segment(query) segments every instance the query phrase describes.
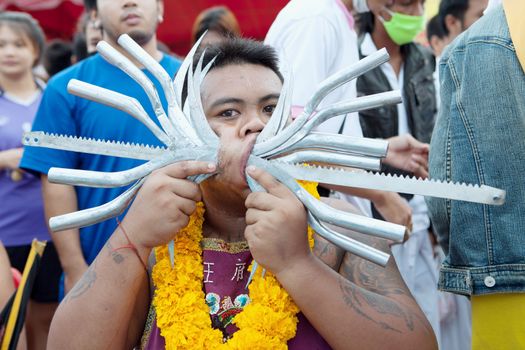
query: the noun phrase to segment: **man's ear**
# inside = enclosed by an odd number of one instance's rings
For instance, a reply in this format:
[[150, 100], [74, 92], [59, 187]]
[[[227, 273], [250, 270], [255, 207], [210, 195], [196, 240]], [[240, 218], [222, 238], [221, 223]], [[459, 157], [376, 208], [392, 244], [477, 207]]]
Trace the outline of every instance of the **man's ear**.
[[158, 17], [157, 19], [159, 24], [163, 22], [164, 18], [164, 2], [161, 0], [159, 0], [157, 1], [158, 5]]
[[96, 9], [91, 9], [90, 11], [89, 9], [88, 16], [90, 21], [94, 21], [98, 20], [98, 13]]
[[462, 30], [462, 26], [461, 21], [457, 18], [450, 14], [449, 14], [445, 16], [445, 20], [444, 20], [447, 31], [455, 37], [456, 36], [460, 34]]

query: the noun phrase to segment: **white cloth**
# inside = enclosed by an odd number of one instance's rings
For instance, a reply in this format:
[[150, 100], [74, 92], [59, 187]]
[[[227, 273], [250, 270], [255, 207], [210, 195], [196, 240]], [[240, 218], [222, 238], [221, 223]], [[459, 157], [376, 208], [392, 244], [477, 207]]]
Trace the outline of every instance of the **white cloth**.
[[[265, 39], [265, 43], [274, 47], [278, 54], [281, 62], [285, 62], [286, 66], [281, 67], [292, 71], [294, 81], [293, 104], [296, 109], [304, 107], [315, 91], [320, 82], [337, 72], [359, 61], [357, 38], [349, 12], [339, 0], [291, 0], [281, 11], [273, 23]], [[343, 134], [352, 136], [363, 137], [357, 112], [333, 118], [320, 125], [317, 130], [322, 132], [337, 133], [342, 129]], [[354, 80], [337, 89], [327, 96], [317, 109], [335, 103], [356, 98], [356, 84]], [[341, 194], [340, 196], [355, 205], [371, 217], [370, 201]]]

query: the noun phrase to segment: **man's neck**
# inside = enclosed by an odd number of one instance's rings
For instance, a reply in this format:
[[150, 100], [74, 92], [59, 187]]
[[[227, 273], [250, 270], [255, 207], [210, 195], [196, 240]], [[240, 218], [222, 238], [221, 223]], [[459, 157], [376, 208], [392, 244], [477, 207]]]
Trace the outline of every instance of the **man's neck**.
[[232, 242], [245, 241], [244, 232], [246, 227], [245, 212], [231, 211], [225, 210], [224, 207], [215, 206], [210, 203], [205, 203], [206, 208], [205, 215], [205, 221], [203, 227], [203, 237], [219, 238], [227, 242]]
[[226, 187], [218, 186], [214, 184], [203, 184], [201, 188], [203, 195], [203, 200], [205, 207], [205, 221], [203, 229], [203, 233], [204, 237], [220, 238], [229, 242], [244, 241], [244, 231], [246, 227], [246, 220], [245, 222], [246, 210], [245, 201], [240, 194]]
[[0, 87], [3, 91], [7, 92], [12, 95], [21, 98], [26, 98], [30, 96], [35, 93], [38, 88], [34, 80], [33, 74], [31, 72], [27, 72], [19, 76], [9, 76], [0, 75]]
[[[145, 51], [157, 61], [160, 62], [163, 56], [162, 52], [157, 49], [157, 41], [154, 35], [149, 41], [141, 46]], [[108, 35], [104, 32], [103, 39], [109, 44], [116, 49], [122, 54], [132, 61], [133, 63], [139, 67], [143, 66], [137, 61], [126, 51], [113, 39]]]

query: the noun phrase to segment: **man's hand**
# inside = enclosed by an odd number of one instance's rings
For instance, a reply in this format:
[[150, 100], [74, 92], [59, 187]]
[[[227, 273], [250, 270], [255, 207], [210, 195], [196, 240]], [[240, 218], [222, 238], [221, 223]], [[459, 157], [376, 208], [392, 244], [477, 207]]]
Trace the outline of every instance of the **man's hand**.
[[376, 198], [372, 200], [376, 208], [386, 221], [397, 224], [405, 226], [410, 230], [412, 226], [412, 210], [407, 201], [398, 194], [393, 192], [381, 192], [381, 194]]
[[216, 169], [215, 165], [200, 161], [186, 161], [169, 165], [152, 173], [142, 186], [122, 223], [133, 244], [140, 250], [142, 248], [146, 250], [151, 249], [156, 246], [165, 244], [172, 240], [177, 232], [188, 224], [190, 215], [195, 211], [197, 202], [201, 200], [201, 192], [199, 186], [186, 178], [193, 175], [212, 173]]
[[245, 204], [247, 208], [245, 236], [248, 243], [254, 259], [264, 267], [276, 274], [283, 270], [293, 266], [307, 258], [312, 256], [308, 245], [307, 234], [307, 215], [304, 207], [291, 191], [262, 169], [248, 168], [248, 174], [269, 192], [253, 192], [247, 197]]
[[0, 152], [0, 169], [6, 169], [15, 170], [19, 168], [19, 164], [23, 153], [23, 149], [21, 148], [15, 148]]
[[428, 163], [429, 145], [418, 141], [408, 134], [396, 136], [388, 139], [389, 145], [388, 152], [384, 162], [389, 165], [398, 169], [414, 173], [414, 175], [423, 178], [428, 178]]

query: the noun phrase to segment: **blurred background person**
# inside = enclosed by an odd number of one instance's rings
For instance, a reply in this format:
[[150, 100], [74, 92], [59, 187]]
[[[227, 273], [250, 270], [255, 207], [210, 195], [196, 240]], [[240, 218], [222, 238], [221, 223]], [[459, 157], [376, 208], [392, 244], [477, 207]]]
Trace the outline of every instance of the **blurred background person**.
[[77, 23], [77, 28], [73, 40], [73, 63], [78, 62], [95, 53], [96, 53], [96, 46], [99, 41], [102, 40], [103, 34], [100, 22], [96, 16], [96, 12], [90, 11], [83, 14], [82, 15]]
[[201, 44], [203, 46], [230, 38], [241, 36], [240, 26], [234, 14], [226, 6], [215, 6], [202, 11], [197, 17], [193, 25], [191, 38], [192, 42], [192, 46], [205, 32], [206, 34]]
[[43, 64], [46, 71], [49, 77], [50, 78], [67, 67], [71, 66], [72, 62], [72, 56], [73, 52], [71, 43], [63, 40], [55, 39], [48, 42], [44, 51], [43, 60]]
[[[143, 88], [123, 71], [103, 59], [101, 55], [95, 53], [50, 79], [32, 128], [37, 131], [92, 138], [155, 145], [162, 144], [155, 135], [141, 123], [120, 110], [95, 102], [82, 99], [68, 93], [67, 84], [73, 78], [109, 89], [137, 99], [149, 115], [156, 115]], [[50, 167], [81, 168], [87, 170], [110, 171], [120, 171], [132, 168], [144, 162], [139, 160], [78, 153], [35, 147], [26, 147], [20, 166], [30, 171], [40, 173], [43, 180], [43, 190], [46, 214], [49, 217], [97, 206], [112, 200], [124, 192], [127, 188], [100, 188], [80, 187], [51, 183], [46, 179]], [[85, 6], [92, 19], [96, 18], [100, 20], [104, 39], [109, 45], [118, 48], [117, 39], [123, 34], [128, 34], [165, 69], [169, 76], [174, 76], [180, 65], [179, 61], [157, 50], [156, 32], [158, 24], [163, 21], [164, 2], [160, 0], [131, 1], [127, 0], [85, 0]], [[117, 226], [117, 221], [108, 220], [88, 227], [69, 229], [51, 233], [59, 255], [64, 274], [63, 280], [60, 284], [60, 296], [65, 295], [81, 277]], [[155, 88], [160, 91], [160, 85], [150, 72], [144, 69], [144, 74], [155, 84]], [[160, 94], [163, 105], [166, 110], [164, 94]], [[130, 54], [122, 53], [130, 58]]]
[[[413, 41], [425, 29], [424, 0], [396, 0], [388, 8], [391, 14], [391, 19], [387, 21], [383, 18], [370, 12], [358, 15], [359, 45], [360, 58], [368, 57], [382, 47], [386, 48], [391, 60], [357, 78], [357, 96], [370, 95], [393, 90], [401, 90], [403, 103], [358, 112], [364, 137], [385, 139], [404, 134], [410, 134], [420, 142], [429, 143], [436, 115], [435, 89], [433, 79], [435, 63], [432, 53], [426, 48]], [[430, 222], [423, 196], [402, 195], [411, 207], [413, 228], [411, 237], [405, 243], [392, 246], [392, 252], [404, 280], [431, 324], [440, 343], [440, 322], [438, 306], [439, 295], [437, 288], [438, 267], [434, 258], [434, 251], [429, 232]], [[384, 164], [383, 170], [390, 174], [415, 175]], [[374, 217], [381, 218], [381, 213], [373, 208]]]
[[[45, 223], [40, 179], [32, 174], [21, 171], [18, 166], [22, 155], [21, 139], [24, 131], [29, 131], [42, 97], [43, 86], [37, 82], [33, 73], [33, 67], [40, 61], [44, 48], [44, 34], [36, 21], [26, 13], [12, 12], [2, 12], [0, 16], [0, 204], [0, 239], [6, 247], [11, 264], [19, 271], [23, 271], [31, 246], [33, 238], [50, 241], [50, 237]], [[26, 319], [28, 349], [45, 349], [50, 322], [57, 306], [58, 296], [58, 283], [61, 272], [59, 261], [53, 244], [49, 241], [37, 276], [28, 307]]]
[[442, 26], [451, 43], [457, 36], [466, 30], [475, 22], [482, 17], [485, 10], [488, 4], [488, 0], [441, 0], [439, 8], [439, 14]]
[[450, 40], [442, 24], [439, 14], [434, 16], [427, 22], [426, 31], [427, 40], [433, 52], [437, 62], [443, 51], [445, 47], [449, 44]]

